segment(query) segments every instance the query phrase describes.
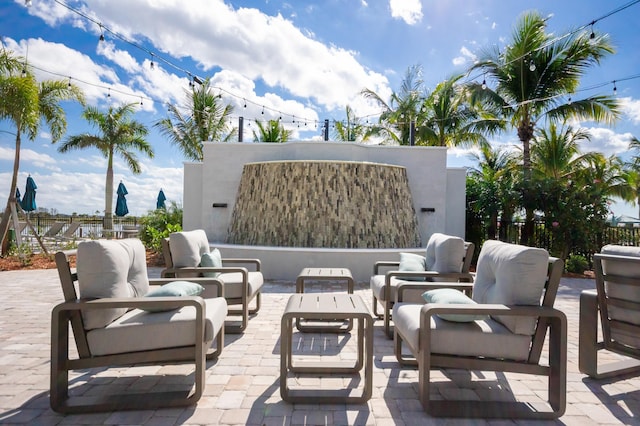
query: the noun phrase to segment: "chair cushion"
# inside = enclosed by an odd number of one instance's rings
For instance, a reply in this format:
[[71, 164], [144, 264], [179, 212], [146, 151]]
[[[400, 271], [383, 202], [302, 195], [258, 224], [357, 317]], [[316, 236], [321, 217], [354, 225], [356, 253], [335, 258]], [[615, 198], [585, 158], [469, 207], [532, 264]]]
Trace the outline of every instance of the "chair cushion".
[[[442, 288], [444, 289], [436, 289], [427, 291], [423, 293], [423, 297], [426, 303], [463, 304], [476, 304], [476, 302], [457, 289]], [[487, 319], [487, 315], [476, 315], [454, 314], [438, 314], [439, 317], [445, 320], [457, 322], [469, 322], [477, 320], [483, 320]]]
[[[411, 253], [400, 253], [400, 261], [398, 269], [400, 271], [423, 272], [426, 270], [426, 260], [424, 256], [419, 255]], [[424, 278], [414, 277], [403, 277], [404, 280], [413, 281], [424, 281]]]
[[[168, 348], [190, 346], [195, 344], [195, 309], [191, 307], [184, 307], [180, 309], [156, 313], [151, 313], [137, 309], [131, 310], [104, 328], [100, 328], [87, 332], [87, 338], [91, 354], [96, 356], [103, 355]], [[228, 311], [225, 299], [219, 297], [212, 299], [205, 299], [206, 308], [205, 313], [205, 329], [204, 336], [206, 345], [210, 345], [223, 326]]]
[[[636, 262], [609, 260], [603, 259], [602, 264], [604, 274], [614, 274], [623, 277], [635, 278], [640, 280], [640, 247], [613, 245], [605, 245], [601, 250], [601, 254], [624, 256], [638, 258]], [[608, 281], [604, 283], [608, 297], [640, 303], [640, 286], [617, 283], [612, 281]], [[640, 316], [636, 310], [619, 307], [608, 304], [608, 311], [609, 317], [613, 319], [633, 324], [640, 325]], [[616, 340], [628, 342], [629, 336], [622, 336]], [[635, 336], [635, 342], [626, 344], [639, 345], [639, 337]]]
[[[224, 297], [229, 299], [234, 298], [240, 298], [242, 295], [243, 287], [242, 274], [239, 272], [234, 272], [230, 273], [221, 273], [218, 278], [224, 283]], [[262, 273], [258, 271], [248, 271], [248, 298], [250, 299], [259, 292], [263, 285], [264, 281]]]
[[[202, 285], [186, 281], [174, 281], [161, 286], [157, 286], [144, 296], [147, 297], [170, 297], [193, 296], [198, 296], [203, 292], [204, 288]], [[168, 309], [146, 308], [146, 312], [158, 312], [170, 310], [174, 310], [175, 308]]]
[[[370, 287], [374, 296], [380, 301], [385, 301], [384, 293], [385, 281], [385, 275], [375, 275], [370, 278]], [[395, 277], [391, 277], [390, 284], [390, 301], [396, 301], [396, 290], [399, 284], [407, 281], [403, 279], [402, 280]]]
[[[139, 239], [126, 239], [122, 240], [97, 240], [83, 241], [78, 244], [77, 255], [77, 268], [79, 292], [79, 296], [84, 299], [99, 298], [121, 298], [140, 297], [148, 293], [149, 285], [146, 263], [146, 253], [143, 245]], [[127, 309], [116, 309], [94, 310], [87, 312], [83, 312], [84, 325], [87, 330], [103, 327], [125, 313]]]
[[[512, 333], [501, 323], [489, 317], [485, 320], [461, 323], [444, 320], [434, 315], [431, 319], [431, 340], [430, 345], [431, 353], [467, 356], [481, 356], [493, 358], [523, 361], [528, 358], [531, 337]], [[420, 312], [423, 305], [408, 303], [395, 303], [392, 313], [395, 330], [401, 334], [414, 355], [418, 355], [420, 334]]]
[[[216, 248], [210, 252], [202, 254], [200, 262], [198, 266], [205, 267], [222, 267], [223, 265], [220, 250]], [[201, 274], [205, 277], [212, 277], [214, 278], [219, 276], [220, 272], [204, 272]]]
[[178, 268], [183, 267], [195, 267], [199, 265], [202, 255], [210, 251], [208, 239], [204, 230], [200, 229], [198, 230], [170, 233], [169, 240], [172, 261], [174, 267]]
[[465, 254], [465, 243], [462, 238], [438, 233], [433, 233], [427, 244], [425, 256], [425, 270], [432, 271], [443, 273], [461, 272]]
[[[478, 260], [472, 298], [478, 303], [484, 304], [527, 305], [540, 305], [548, 270], [549, 255], [546, 250], [501, 242], [493, 240], [484, 241]], [[514, 333], [529, 335], [533, 334], [536, 318], [497, 316], [493, 318], [502, 323]]]

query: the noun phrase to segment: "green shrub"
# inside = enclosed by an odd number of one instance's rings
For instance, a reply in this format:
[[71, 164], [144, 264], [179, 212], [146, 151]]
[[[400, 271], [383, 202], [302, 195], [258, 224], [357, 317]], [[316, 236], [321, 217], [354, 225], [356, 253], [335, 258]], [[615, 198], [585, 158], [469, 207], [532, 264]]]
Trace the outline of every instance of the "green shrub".
[[151, 211], [145, 216], [141, 217], [140, 221], [141, 223], [140, 238], [146, 247], [158, 253], [162, 252], [162, 239], [168, 237], [170, 233], [182, 231], [182, 226], [183, 210], [175, 202], [171, 202], [169, 206], [165, 209], [158, 209]]
[[572, 254], [566, 261], [565, 268], [567, 272], [583, 274], [588, 267], [588, 261], [584, 256], [580, 255]]

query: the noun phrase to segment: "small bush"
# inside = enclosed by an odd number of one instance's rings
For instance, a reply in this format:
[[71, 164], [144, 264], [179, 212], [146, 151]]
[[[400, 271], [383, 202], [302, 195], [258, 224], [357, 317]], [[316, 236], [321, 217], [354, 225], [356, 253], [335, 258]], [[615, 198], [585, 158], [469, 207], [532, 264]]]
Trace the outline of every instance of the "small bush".
[[588, 260], [583, 256], [581, 255], [571, 254], [567, 260], [565, 266], [566, 271], [572, 273], [576, 273], [583, 274], [588, 267]]
[[146, 247], [158, 253], [162, 252], [162, 239], [168, 237], [170, 233], [182, 231], [182, 225], [183, 211], [174, 201], [165, 209], [157, 209], [149, 213], [141, 218], [141, 227], [140, 238]]

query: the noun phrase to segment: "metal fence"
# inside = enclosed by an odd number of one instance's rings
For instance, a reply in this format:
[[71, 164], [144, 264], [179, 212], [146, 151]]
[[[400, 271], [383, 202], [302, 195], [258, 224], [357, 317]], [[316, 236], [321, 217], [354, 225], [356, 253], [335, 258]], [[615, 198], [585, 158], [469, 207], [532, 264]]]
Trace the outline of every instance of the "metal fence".
[[[44, 235], [47, 231], [54, 223], [59, 222], [65, 223], [60, 232], [65, 231], [69, 224], [73, 222], [80, 222], [81, 224], [73, 236], [79, 238], [97, 238], [103, 236], [105, 230], [106, 230], [104, 217], [52, 216], [40, 216], [36, 214], [29, 216], [29, 220], [32, 225], [40, 236]], [[113, 217], [113, 228], [111, 232], [121, 230], [126, 226], [137, 226], [139, 222], [138, 217]], [[26, 226], [21, 232], [21, 236], [29, 237], [31, 230]]]

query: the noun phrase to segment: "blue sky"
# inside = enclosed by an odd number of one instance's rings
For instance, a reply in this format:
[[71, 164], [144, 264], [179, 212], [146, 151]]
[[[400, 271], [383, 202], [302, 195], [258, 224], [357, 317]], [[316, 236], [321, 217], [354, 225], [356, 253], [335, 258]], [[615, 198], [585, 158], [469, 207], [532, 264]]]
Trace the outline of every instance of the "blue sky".
[[[613, 93], [614, 81], [625, 112], [619, 123], [610, 127], [592, 123], [573, 123], [590, 130], [593, 138], [582, 149], [627, 156], [630, 135], [640, 136], [640, 78], [624, 79], [640, 74], [640, 3], [605, 17], [630, 1], [567, 0], [563, 1], [471, 0], [354, 0], [296, 1], [148, 0], [33, 0], [29, 8], [23, 0], [6, 0], [0, 3], [0, 37], [5, 47], [25, 57], [36, 67], [37, 78], [70, 80], [85, 92], [88, 103], [102, 108], [131, 101], [141, 103], [135, 118], [150, 127], [149, 139], [156, 153], [155, 159], [141, 159], [143, 174], [133, 175], [118, 158], [115, 165], [115, 182], [123, 181], [127, 188], [130, 214], [141, 215], [153, 208], [160, 187], [169, 199], [182, 204], [182, 155], [152, 128], [155, 121], [166, 116], [166, 103], [180, 104], [192, 76], [209, 77], [227, 101], [235, 107], [233, 125], [241, 115], [245, 118], [245, 141], [252, 140], [250, 122], [281, 117], [296, 139], [321, 139], [319, 124], [324, 120], [343, 120], [347, 103], [360, 116], [376, 115], [380, 110], [359, 95], [363, 88], [372, 89], [386, 99], [398, 88], [408, 67], [419, 63], [424, 69], [423, 79], [429, 89], [451, 75], [464, 71], [487, 47], [506, 44], [519, 15], [530, 8], [549, 16], [549, 31], [561, 35], [595, 21], [594, 30], [610, 34], [617, 52], [589, 71], [581, 87], [600, 87], [580, 92], [573, 96]], [[103, 211], [106, 162], [97, 151], [88, 150], [59, 155], [45, 128], [35, 141], [22, 141], [19, 187], [22, 192], [29, 173], [38, 185], [37, 205], [63, 213], [91, 213]], [[14, 154], [14, 130], [9, 122], [0, 120], [0, 200], [7, 199]], [[95, 131], [80, 118], [81, 107], [67, 103], [68, 135]], [[455, 149], [448, 154], [448, 166], [472, 166], [466, 151]], [[613, 213], [637, 216], [637, 207], [614, 203]], [[495, 138], [495, 144], [519, 144], [514, 131]], [[98, 41], [102, 31], [106, 41]]]

